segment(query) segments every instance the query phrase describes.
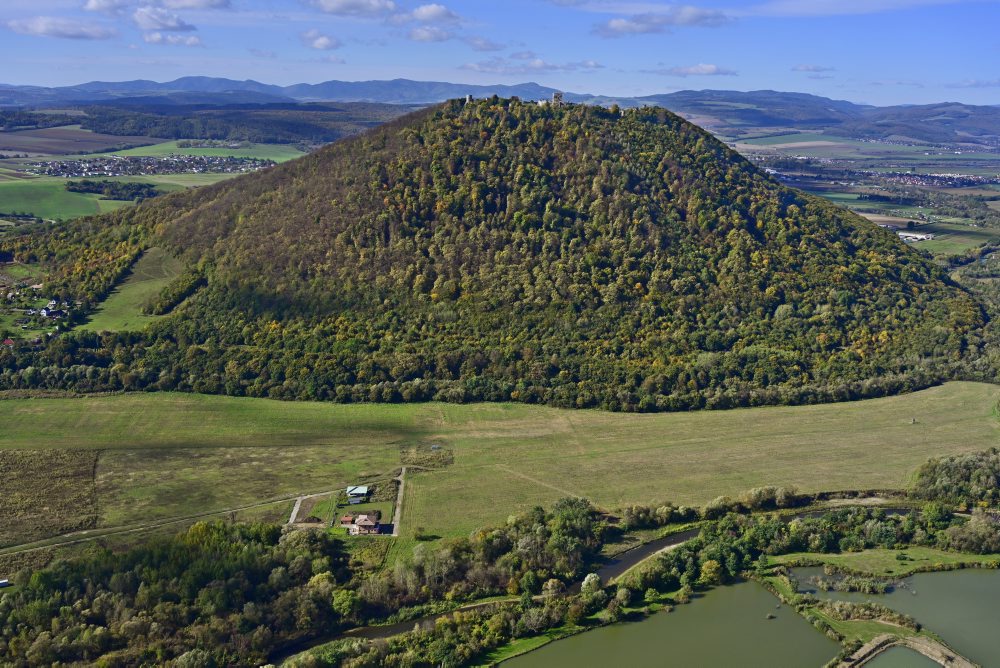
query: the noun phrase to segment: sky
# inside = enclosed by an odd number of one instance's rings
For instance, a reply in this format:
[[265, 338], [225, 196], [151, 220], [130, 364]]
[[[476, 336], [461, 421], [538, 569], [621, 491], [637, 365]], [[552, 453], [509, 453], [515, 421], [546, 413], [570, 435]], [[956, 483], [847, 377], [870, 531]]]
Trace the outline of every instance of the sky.
[[0, 0], [0, 83], [54, 86], [137, 79], [164, 81], [191, 75], [249, 79], [282, 85], [332, 80], [409, 79], [485, 84], [535, 82], [572, 92], [632, 96], [687, 89], [772, 90], [796, 91], [878, 105], [952, 101], [1000, 105], [1000, 0], [708, 0], [691, 5], [655, 1], [585, 0], [443, 0], [439, 3], [404, 0]]

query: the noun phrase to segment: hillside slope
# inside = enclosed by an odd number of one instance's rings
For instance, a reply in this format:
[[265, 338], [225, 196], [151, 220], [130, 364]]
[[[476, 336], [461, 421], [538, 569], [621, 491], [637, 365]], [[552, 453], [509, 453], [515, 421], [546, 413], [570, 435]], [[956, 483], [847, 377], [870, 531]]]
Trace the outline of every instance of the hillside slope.
[[[105, 239], [116, 240], [141, 228], [143, 245], [166, 246], [186, 260], [208, 285], [144, 335], [69, 335], [50, 345], [47, 359], [59, 360], [58, 385], [87, 389], [110, 387], [174, 389], [336, 400], [485, 399], [646, 410], [809, 401], [879, 394], [932, 382], [965, 353], [983, 316], [975, 302], [891, 234], [844, 210], [775, 183], [705, 132], [662, 109], [618, 110], [572, 105], [555, 107], [493, 99], [466, 105], [454, 102], [405, 117], [286, 165], [212, 187], [174, 195], [91, 223]], [[25, 353], [0, 379], [7, 387], [22, 384], [24, 364], [41, 362]], [[89, 273], [62, 272], [69, 292]]]

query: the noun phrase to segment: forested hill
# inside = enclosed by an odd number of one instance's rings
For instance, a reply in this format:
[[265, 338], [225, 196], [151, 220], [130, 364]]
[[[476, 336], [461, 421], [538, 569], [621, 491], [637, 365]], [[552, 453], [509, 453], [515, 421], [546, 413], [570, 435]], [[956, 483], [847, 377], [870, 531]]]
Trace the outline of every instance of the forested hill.
[[[466, 105], [455, 101], [413, 114], [283, 166], [204, 189], [168, 196], [53, 235], [8, 244], [16, 253], [55, 257], [73, 243], [107, 247], [109, 256], [128, 258], [140, 246], [166, 246], [193, 267], [160, 296], [161, 311], [195, 291], [170, 317], [140, 335], [69, 334], [51, 344], [45, 354], [13, 353], [0, 380], [7, 387], [25, 386], [26, 366], [48, 367], [48, 384], [85, 390], [150, 388], [341, 400], [514, 400], [638, 410], [811, 401], [885, 393], [937, 381], [974, 348], [983, 313], [974, 301], [891, 233], [830, 204], [777, 184], [705, 132], [664, 110], [530, 104], [495, 98]], [[52, 275], [76, 296], [93, 297], [106, 290], [113, 262], [77, 263]]]

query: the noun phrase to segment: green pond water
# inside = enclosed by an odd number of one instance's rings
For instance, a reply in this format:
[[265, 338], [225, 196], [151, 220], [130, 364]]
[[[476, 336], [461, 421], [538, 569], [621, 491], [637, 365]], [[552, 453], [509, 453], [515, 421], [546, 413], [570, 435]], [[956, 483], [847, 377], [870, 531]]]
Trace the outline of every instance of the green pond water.
[[[917, 574], [905, 579], [905, 586], [884, 595], [871, 595], [835, 592], [817, 592], [821, 596], [856, 601], [873, 600], [912, 617], [941, 638], [956, 651], [985, 668], [1000, 667], [1000, 571], [983, 569], [966, 570]], [[816, 573], [815, 569], [794, 569], [802, 589], [808, 588], [808, 577]]]
[[872, 660], [865, 664], [864, 668], [940, 668], [939, 664], [919, 653], [904, 647], [896, 646], [878, 655]]
[[[819, 632], [787, 606], [778, 607], [778, 599], [755, 583], [748, 582], [714, 589], [689, 604], [678, 606], [671, 612], [659, 613], [639, 622], [610, 625], [555, 642], [504, 663], [505, 668], [570, 668], [627, 666], [631, 668], [666, 667], [704, 668], [738, 666], [742, 668], [807, 668], [823, 666], [839, 652], [840, 646]], [[767, 619], [767, 614], [775, 614], [775, 619]]]

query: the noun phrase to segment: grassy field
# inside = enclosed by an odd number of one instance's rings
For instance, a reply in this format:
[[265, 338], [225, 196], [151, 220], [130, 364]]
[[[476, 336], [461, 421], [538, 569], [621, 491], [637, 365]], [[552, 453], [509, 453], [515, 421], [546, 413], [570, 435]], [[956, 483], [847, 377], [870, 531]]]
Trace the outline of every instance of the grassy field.
[[[461, 536], [478, 527], [503, 522], [510, 513], [570, 495], [586, 496], [606, 508], [663, 500], [694, 505], [763, 484], [793, 485], [807, 491], [905, 486], [916, 467], [931, 456], [980, 450], [996, 443], [1000, 430], [996, 410], [1000, 387], [963, 381], [899, 397], [840, 404], [649, 415], [562, 410], [516, 404], [333, 405], [176, 394], [141, 394], [73, 399], [19, 399], [0, 401], [0, 449], [100, 451], [93, 479], [79, 483], [96, 494], [99, 527], [229, 508], [292, 495], [332, 491], [362, 481], [383, 480], [400, 467], [403, 449], [439, 443], [454, 452], [454, 463], [436, 470], [408, 472], [398, 551], [409, 548], [417, 526], [436, 536]], [[12, 517], [5, 495], [0, 496], [0, 514]], [[46, 526], [59, 527], [67, 520], [54, 515]], [[10, 526], [29, 528], [15, 519]]]
[[65, 220], [114, 210], [131, 203], [112, 200], [102, 200], [98, 194], [69, 192], [65, 188], [66, 180], [57, 178], [41, 177], [37, 178], [0, 181], [0, 212], [10, 212], [27, 213], [49, 220], [59, 219]]
[[171, 155], [224, 156], [265, 159], [273, 160], [280, 163], [305, 155], [301, 150], [291, 145], [265, 144], [253, 144], [246, 148], [237, 149], [225, 148], [179, 148], [177, 140], [121, 151], [110, 152], [104, 155], [141, 156], [162, 157]]
[[81, 329], [97, 331], [130, 331], [141, 330], [150, 323], [163, 317], [146, 315], [142, 313], [143, 306], [154, 297], [180, 273], [182, 266], [178, 260], [158, 248], [153, 248], [146, 251], [136, 263], [127, 279], [110, 294]]
[[[67, 179], [52, 177], [7, 178], [0, 172], [0, 212], [28, 213], [49, 220], [66, 220], [115, 210], [133, 203], [129, 201], [103, 200], [99, 194], [70, 192], [65, 189]], [[238, 176], [240, 174], [166, 174], [153, 176], [101, 177], [102, 180], [149, 183], [157, 186], [163, 194], [187, 188], [209, 185]]]

